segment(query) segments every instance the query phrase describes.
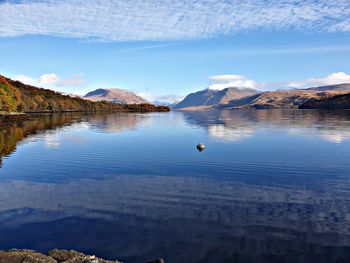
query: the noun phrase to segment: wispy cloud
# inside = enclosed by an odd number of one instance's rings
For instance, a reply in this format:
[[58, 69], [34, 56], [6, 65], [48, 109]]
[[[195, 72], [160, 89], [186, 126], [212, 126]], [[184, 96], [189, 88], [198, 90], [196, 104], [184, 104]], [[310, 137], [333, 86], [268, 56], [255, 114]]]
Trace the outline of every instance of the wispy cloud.
[[157, 49], [167, 48], [168, 47], [172, 47], [178, 44], [174, 43], [170, 43], [168, 44], [151, 45], [147, 45], [132, 47], [128, 48], [119, 50], [119, 51], [124, 52], [130, 52], [145, 51]]
[[222, 75], [212, 76], [208, 78], [209, 82], [210, 80], [209, 89], [217, 90], [221, 90], [229, 87], [246, 88], [251, 88], [259, 90], [274, 90], [278, 89], [299, 88], [299, 89], [312, 87], [332, 85], [347, 83], [350, 83], [350, 76], [344, 72], [336, 72], [325, 76], [319, 77], [315, 77], [302, 80], [296, 80], [280, 82], [260, 82], [246, 78], [245, 76], [239, 75]]
[[350, 45], [346, 46], [347, 45], [332, 45], [328, 46], [324, 46], [304, 47], [284, 47], [286, 48], [280, 47], [270, 48], [248, 49], [250, 48], [244, 49], [225, 50], [219, 51], [214, 51], [215, 55], [219, 55], [226, 56], [230, 55], [239, 56], [255, 56], [260, 55], [264, 56], [269, 55], [267, 56], [276, 55], [291, 55], [307, 53], [307, 54], [314, 53], [320, 53], [339, 52], [350, 51]]
[[0, 1], [0, 36], [17, 36], [29, 34], [42, 35], [49, 35], [89, 39], [95, 39], [111, 41], [148, 40], [177, 40], [207, 38], [217, 35], [224, 35], [257, 30], [285, 30], [289, 29], [302, 30], [331, 31], [350, 31], [350, 2], [343, 0], [317, 0], [290, 1], [272, 0], [208, 0], [204, 1], [186, 0], [131, 0], [62, 0], [58, 1], [52, 0], [41, 1], [20, 0], [18, 1]]
[[46, 86], [44, 85], [49, 85], [57, 83], [59, 81], [59, 77], [54, 73], [50, 73], [48, 74], [44, 74], [40, 76], [39, 81], [40, 84]]
[[85, 83], [84, 74], [76, 74], [72, 76], [67, 78], [61, 79], [57, 82], [57, 86], [61, 86], [59, 87], [66, 86], [79, 86]]

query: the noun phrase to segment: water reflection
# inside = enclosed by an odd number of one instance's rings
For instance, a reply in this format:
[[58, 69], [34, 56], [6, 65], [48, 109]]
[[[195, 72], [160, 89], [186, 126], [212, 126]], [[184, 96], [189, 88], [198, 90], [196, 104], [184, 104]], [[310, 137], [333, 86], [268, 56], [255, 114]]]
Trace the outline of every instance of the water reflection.
[[100, 131], [112, 133], [110, 132], [120, 132], [128, 130], [134, 129], [144, 120], [148, 118], [148, 115], [142, 114], [127, 114], [121, 113], [123, 114], [102, 114], [89, 116], [87, 120], [92, 129], [96, 129]]
[[[242, 140], [253, 136], [257, 129], [270, 127], [282, 128], [292, 135], [304, 135], [312, 134], [320, 139], [335, 143], [340, 143], [350, 138], [350, 111], [315, 111], [311, 110], [307, 111], [287, 110], [229, 110], [217, 111], [206, 111], [182, 112], [187, 122], [207, 129], [210, 137], [222, 141], [233, 142]], [[121, 132], [137, 128], [141, 123], [150, 118], [150, 115], [140, 114], [98, 114], [88, 115], [81, 113], [67, 113], [63, 114], [42, 115], [34, 117], [29, 121], [24, 121], [17, 125], [12, 125], [9, 127], [0, 127], [0, 166], [3, 157], [8, 155], [15, 151], [17, 143], [30, 135], [42, 132], [46, 133], [45, 141], [47, 146], [53, 148], [58, 147], [59, 143], [54, 133], [48, 131], [74, 124], [83, 122], [91, 128], [101, 132]]]
[[321, 111], [307, 110], [303, 111], [299, 110], [226, 110], [218, 111], [215, 110], [211, 111], [184, 111], [183, 113], [187, 121], [193, 124], [206, 128], [210, 137], [224, 141], [239, 141], [252, 136], [258, 128], [281, 128], [294, 135], [306, 135], [311, 134], [316, 136], [320, 139], [335, 143], [339, 143], [350, 138], [350, 111]]
[[[29, 248], [45, 251], [54, 248], [71, 248], [108, 258], [117, 258], [126, 262], [145, 262], [150, 259], [163, 257], [169, 262], [350, 262], [350, 146], [350, 112], [302, 111], [241, 111], [237, 110], [156, 114], [102, 114], [98, 115], [68, 114], [41, 117], [2, 129], [0, 139], [1, 155], [6, 156], [5, 165], [0, 171], [4, 176], [0, 177], [0, 248]], [[196, 143], [203, 137], [208, 149], [199, 154], [195, 148]], [[35, 142], [28, 147], [26, 142]]]
[[[39, 133], [44, 133], [43, 137], [45, 144], [48, 148], [59, 148], [60, 142], [56, 132], [58, 129], [74, 125], [74, 128], [89, 127], [100, 132], [120, 132], [135, 128], [142, 121], [147, 118], [147, 114], [128, 114], [122, 113], [110, 114], [106, 113], [88, 114], [76, 112], [78, 113], [45, 114], [39, 115], [35, 115], [29, 119], [31, 120], [24, 121], [4, 127], [0, 127], [0, 167], [2, 166], [3, 158], [14, 152], [18, 143], [28, 137], [32, 138]], [[64, 137], [65, 140], [73, 140], [81, 143], [82, 138], [77, 137], [71, 138]]]
[[[70, 124], [80, 121], [84, 115], [80, 113], [66, 113], [64, 114], [59, 114], [43, 115], [33, 116], [29, 121], [23, 121], [18, 124], [14, 124], [9, 126], [4, 127], [0, 127], [0, 168], [2, 165], [2, 161], [3, 157], [7, 156], [16, 150], [17, 143], [29, 136], [33, 136], [38, 133], [43, 132], [49, 134], [50, 130], [54, 130], [60, 127], [72, 125]], [[53, 145], [48, 135], [48, 145]]]

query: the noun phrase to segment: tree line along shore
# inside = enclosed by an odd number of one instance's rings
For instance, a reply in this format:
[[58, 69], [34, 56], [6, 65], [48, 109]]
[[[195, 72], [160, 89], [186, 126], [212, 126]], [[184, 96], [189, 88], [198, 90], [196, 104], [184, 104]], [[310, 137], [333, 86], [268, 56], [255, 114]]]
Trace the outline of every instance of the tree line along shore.
[[[96, 102], [87, 100], [77, 97], [73, 97], [66, 95], [47, 89], [39, 88], [21, 83], [21, 82], [12, 80], [0, 75], [0, 115], [12, 116], [19, 115], [22, 113], [37, 113], [70, 112], [74, 111], [87, 112], [101, 111], [120, 112], [165, 112], [170, 111], [170, 108], [166, 106], [157, 106], [149, 103], [133, 104], [117, 104], [105, 101], [98, 101]], [[12, 117], [0, 118], [0, 122]], [[22, 116], [18, 118], [24, 118]]]

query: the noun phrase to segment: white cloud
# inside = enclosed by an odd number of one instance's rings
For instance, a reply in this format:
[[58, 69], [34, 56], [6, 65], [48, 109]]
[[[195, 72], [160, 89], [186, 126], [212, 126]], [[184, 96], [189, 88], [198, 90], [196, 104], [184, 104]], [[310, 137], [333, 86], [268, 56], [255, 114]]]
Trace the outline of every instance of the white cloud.
[[33, 85], [34, 87], [37, 83], [38, 82], [34, 79], [28, 76], [24, 75], [17, 75], [19, 76], [15, 76], [13, 79], [21, 82], [28, 85]]
[[130, 0], [66, 0], [56, 1], [52, 0], [38, 1], [23, 0], [14, 2], [6, 1], [0, 2], [0, 36], [17, 36], [29, 34], [62, 36], [67, 37], [116, 41], [143, 40], [179, 40], [211, 37], [215, 35], [223, 35], [256, 30], [287, 30], [285, 29], [328, 31], [350, 31], [350, 2], [345, 0], [315, 0], [292, 1], [268, 0], [208, 0], [204, 1], [186, 0]]
[[55, 74], [53, 73], [50, 73], [46, 74], [42, 74], [38, 79], [34, 78], [21, 74], [23, 75], [21, 75], [16, 76], [12, 79], [17, 80], [25, 84], [36, 86], [48, 86], [56, 83], [59, 81], [59, 77]]
[[[37, 78], [33, 78], [26, 75], [19, 75], [12, 78], [15, 80], [17, 80], [25, 84], [26, 84], [39, 87], [45, 87], [58, 90], [63, 87], [76, 87], [81, 85], [85, 83], [84, 75], [82, 74], [76, 74], [70, 77], [65, 78], [61, 79], [57, 74], [53, 73], [46, 73], [41, 75], [41, 76]], [[68, 92], [72, 93], [72, 90]], [[80, 94], [79, 92], [76, 94]]]
[[255, 81], [247, 79], [246, 77], [239, 75], [218, 75], [216, 76], [212, 76], [207, 79], [212, 82], [209, 86], [209, 89], [214, 90], [222, 90], [229, 87], [244, 88], [250, 88], [255, 89], [257, 85]]
[[240, 75], [235, 75], [231, 74], [233, 75], [220, 75], [212, 76], [208, 78], [210, 81], [217, 82], [226, 82], [238, 80], [244, 79], [246, 78]]
[[350, 75], [347, 74], [343, 72], [336, 72], [323, 77], [313, 78], [308, 79], [300, 81], [291, 81], [286, 83], [285, 86], [292, 88], [303, 88], [320, 86], [335, 85], [335, 84], [350, 83]]
[[48, 74], [44, 74], [40, 76], [39, 81], [40, 84], [46, 86], [44, 85], [49, 85], [57, 83], [59, 81], [59, 77], [54, 73], [50, 73]]

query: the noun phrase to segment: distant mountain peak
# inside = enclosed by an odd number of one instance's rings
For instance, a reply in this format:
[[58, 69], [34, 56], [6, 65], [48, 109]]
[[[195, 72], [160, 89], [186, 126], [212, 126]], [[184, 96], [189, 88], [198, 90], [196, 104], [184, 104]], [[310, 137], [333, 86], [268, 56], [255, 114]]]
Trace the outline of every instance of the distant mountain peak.
[[109, 90], [107, 89], [97, 89], [95, 90], [90, 92], [85, 95], [84, 98], [86, 97], [95, 96], [100, 95], [98, 96], [103, 96], [107, 95]]
[[181, 108], [202, 107], [206, 108], [211, 107], [215, 107], [215, 106], [228, 104], [230, 101], [253, 95], [259, 92], [251, 88], [228, 87], [221, 90], [208, 88], [194, 93], [192, 93], [187, 96], [180, 102], [174, 108]]
[[114, 103], [123, 104], [135, 104], [148, 103], [148, 101], [130, 91], [118, 88], [110, 88], [108, 89], [98, 89], [90, 92], [86, 94], [83, 98], [86, 99], [93, 101], [109, 101]]

